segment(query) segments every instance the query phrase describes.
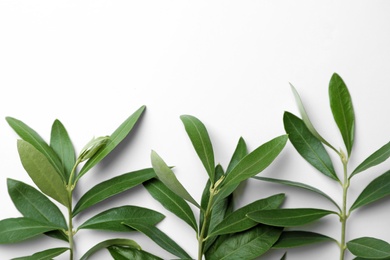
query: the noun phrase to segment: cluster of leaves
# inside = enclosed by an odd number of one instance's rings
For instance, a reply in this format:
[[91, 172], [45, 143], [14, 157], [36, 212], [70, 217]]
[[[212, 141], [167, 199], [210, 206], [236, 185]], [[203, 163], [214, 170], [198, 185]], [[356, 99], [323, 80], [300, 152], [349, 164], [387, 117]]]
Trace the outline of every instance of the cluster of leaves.
[[[282, 203], [284, 199], [284, 194], [279, 194], [255, 201], [238, 209], [234, 209], [232, 195], [240, 183], [258, 174], [270, 165], [283, 149], [288, 139], [287, 135], [282, 135], [271, 140], [248, 153], [246, 144], [243, 138], [240, 138], [229, 164], [225, 171], [220, 164], [215, 165], [213, 147], [206, 128], [200, 120], [193, 116], [183, 115], [181, 119], [194, 148], [202, 163], [208, 175], [208, 180], [204, 188], [200, 204], [195, 200], [178, 180], [172, 170], [154, 150], [151, 154], [151, 162], [158, 178], [152, 179], [143, 184], [151, 195], [166, 208], [188, 224], [196, 233], [198, 241], [198, 259], [239, 259], [254, 259], [271, 249], [282, 233], [283, 228], [260, 224], [248, 217], [251, 212], [260, 210], [277, 209]], [[188, 202], [199, 209], [199, 224], [196, 220], [194, 213]]]
[[[138, 206], [124, 206], [108, 209], [92, 217], [75, 229], [72, 220], [79, 214], [87, 210], [91, 207], [113, 196], [130, 189], [156, 176], [152, 168], [144, 169], [123, 174], [102, 182], [85, 192], [73, 207], [73, 193], [80, 178], [110, 153], [131, 131], [145, 110], [143, 105], [129, 117], [109, 136], [95, 138], [86, 145], [77, 157], [74, 147], [64, 126], [59, 120], [55, 120], [52, 126], [50, 142], [49, 144], [34, 130], [21, 121], [7, 116], [6, 120], [21, 139], [17, 142], [18, 151], [22, 165], [38, 189], [20, 181], [12, 179], [7, 180], [9, 194], [13, 202], [23, 217], [5, 219], [0, 221], [0, 244], [16, 243], [43, 234], [56, 239], [60, 239], [67, 242], [67, 246], [59, 248], [52, 248], [41, 251], [29, 256], [14, 259], [49, 259], [69, 251], [72, 260], [74, 252], [74, 241], [73, 237], [79, 230], [86, 229], [104, 230], [122, 232], [129, 232], [138, 230], [153, 238], [157, 237], [170, 245], [165, 247], [172, 252], [174, 247], [175, 252], [179, 257], [188, 256], [183, 250], [174, 246], [177, 245], [155, 226], [166, 216], [158, 212]], [[115, 259], [161, 259], [143, 250], [134, 240], [117, 238], [104, 241], [91, 248], [81, 259], [86, 259], [100, 249], [106, 248]], [[67, 219], [55, 202], [67, 209], [68, 213]], [[79, 172], [77, 166], [84, 163]]]
[[[266, 210], [250, 213], [250, 217], [260, 223], [274, 226], [289, 227], [301, 226], [319, 219], [325, 216], [333, 214], [339, 217], [341, 224], [341, 238], [338, 240], [316, 233], [300, 231], [285, 231], [279, 242], [279, 246], [291, 247], [323, 241], [336, 241], [340, 247], [340, 259], [344, 259], [345, 250], [348, 250], [359, 259], [390, 259], [390, 244], [382, 240], [371, 237], [356, 238], [346, 243], [346, 228], [347, 220], [353, 212], [359, 208], [370, 204], [390, 195], [390, 170], [370, 182], [348, 209], [347, 204], [348, 187], [350, 187], [352, 178], [356, 175], [387, 160], [390, 156], [390, 142], [381, 147], [367, 158], [350, 173], [348, 171], [348, 163], [353, 150], [355, 121], [354, 111], [350, 94], [342, 78], [337, 74], [333, 74], [329, 84], [329, 96], [331, 110], [345, 145], [346, 152], [337, 150], [318, 133], [309, 119], [298, 92], [291, 85], [302, 119], [289, 112], [285, 112], [283, 120], [285, 129], [291, 143], [302, 157], [321, 173], [340, 184], [342, 191], [342, 205], [338, 205], [329, 195], [314, 187], [301, 183], [277, 179], [255, 176], [256, 179], [302, 188], [317, 193], [334, 204], [336, 210], [330, 210], [311, 208], [285, 209], [278, 209]], [[342, 179], [336, 172], [331, 159], [325, 146], [340, 157], [343, 170]]]

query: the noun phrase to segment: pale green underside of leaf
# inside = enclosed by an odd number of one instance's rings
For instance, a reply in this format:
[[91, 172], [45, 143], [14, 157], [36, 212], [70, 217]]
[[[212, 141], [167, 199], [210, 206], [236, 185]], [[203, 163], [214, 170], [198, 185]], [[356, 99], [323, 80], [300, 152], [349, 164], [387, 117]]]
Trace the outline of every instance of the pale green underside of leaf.
[[192, 197], [188, 192], [178, 180], [175, 175], [171, 169], [154, 150], [151, 153], [151, 160], [153, 168], [160, 181], [164, 183], [171, 191], [175, 193], [179, 196], [188, 201], [199, 208], [200, 208], [200, 206]]
[[328, 200], [332, 203], [341, 211], [341, 209], [337, 203], [330, 197], [325, 193], [318, 189], [309, 185], [302, 183], [285, 180], [276, 179], [272, 178], [256, 176], [255, 176], [251, 178], [253, 178], [259, 180], [271, 182], [281, 184], [299, 188], [307, 190], [318, 194], [322, 196]]
[[157, 179], [153, 179], [144, 183], [144, 187], [146, 188], [149, 193], [167, 209], [183, 220], [187, 223], [197, 232], [198, 227], [196, 221], [193, 211], [184, 199], [173, 192], [160, 181]]
[[320, 141], [314, 136], [310, 132], [305, 125], [302, 120], [291, 113], [285, 111], [283, 119], [284, 125], [286, 132], [289, 136], [290, 141], [301, 156], [314, 167], [322, 173], [327, 176], [339, 182], [339, 180], [335, 171], [331, 160], [326, 150]]
[[77, 178], [80, 178], [88, 171], [110, 153], [131, 131], [143, 113], [146, 107], [142, 106], [129, 117], [111, 134], [110, 138], [110, 142], [108, 142], [106, 146], [98, 151], [93, 157], [88, 160], [80, 171]]
[[32, 254], [34, 255], [21, 257], [10, 259], [13, 260], [44, 260], [51, 259], [55, 257], [60, 255], [69, 250], [69, 248], [65, 248], [64, 247], [60, 248], [55, 248], [49, 249], [39, 252]]
[[79, 213], [88, 208], [102, 201], [120, 193], [130, 189], [156, 176], [153, 169], [149, 168], [141, 170], [124, 174], [113, 178], [98, 184], [85, 193], [79, 200], [75, 207], [73, 211], [73, 216], [75, 216]]
[[390, 244], [387, 242], [376, 238], [368, 237], [362, 237], [350, 241], [347, 243], [347, 247], [350, 252], [356, 256], [364, 258], [373, 259], [380, 259], [389, 258], [390, 256]]
[[163, 259], [148, 252], [141, 250], [137, 250], [137, 249], [119, 246], [111, 246], [107, 248], [111, 255], [115, 260], [130, 260], [128, 259], [135, 260], [163, 260]]
[[19, 242], [36, 236], [52, 230], [60, 230], [63, 228], [45, 223], [39, 222], [33, 219], [21, 217], [22, 218], [14, 218], [4, 219], [0, 221], [0, 244], [7, 244]]
[[215, 181], [214, 170], [215, 165], [213, 149], [211, 141], [206, 128], [202, 122], [194, 116], [188, 115], [179, 116], [185, 127], [185, 129], [192, 143], [195, 150], [203, 164], [207, 172], [212, 183], [216, 182]]
[[366, 187], [358, 197], [351, 207], [350, 210], [351, 211], [368, 204], [372, 203], [389, 195], [390, 195], [390, 171], [386, 172], [375, 179]]
[[190, 257], [187, 252], [186, 252], [174, 241], [164, 233], [156, 227], [147, 224], [141, 223], [132, 223], [130, 224], [126, 222], [122, 223], [146, 235], [162, 248], [168, 252], [172, 253], [173, 255], [177, 256], [181, 259], [191, 259], [191, 255]]
[[284, 231], [281, 235], [278, 240], [273, 246], [273, 248], [277, 249], [286, 248], [291, 248], [309, 245], [312, 244], [326, 242], [337, 242], [333, 238], [320, 234], [312, 232], [302, 231]]
[[40, 135], [31, 128], [21, 121], [11, 117], [6, 117], [7, 122], [20, 137], [25, 141], [29, 143], [33, 146], [44, 155], [54, 168], [60, 175], [64, 182], [66, 182], [66, 176], [64, 172], [60, 161], [57, 155], [54, 151], [43, 139]]
[[333, 116], [342, 136], [349, 156], [351, 155], [354, 139], [354, 135], [355, 119], [353, 107], [351, 97], [347, 87], [342, 79], [338, 74], [334, 73], [330, 81], [329, 86], [329, 96], [330, 104]]
[[249, 213], [248, 212], [247, 216], [257, 222], [268, 225], [275, 226], [284, 227], [288, 227], [299, 226], [307, 224], [317, 220], [330, 214], [338, 214], [335, 212], [321, 209], [305, 208], [298, 208], [296, 209], [283, 209], [263, 210], [255, 212]]
[[132, 231], [132, 229], [121, 224], [124, 222], [131, 224], [132, 223], [142, 223], [150, 225], [155, 225], [166, 217], [162, 214], [153, 210], [141, 207], [135, 206], [120, 206], [122, 207], [113, 208], [100, 213], [86, 221], [78, 229], [89, 229], [108, 230], [112, 231], [125, 232]]
[[121, 239], [117, 238], [119, 239], [111, 239], [100, 242], [87, 251], [80, 259], [81, 260], [85, 260], [89, 258], [91, 256], [98, 251], [102, 249], [107, 248], [111, 246], [124, 246], [137, 250], [141, 250], [141, 248], [134, 240], [126, 239]]
[[69, 204], [67, 191], [64, 182], [59, 174], [45, 156], [32, 145], [24, 140], [18, 140], [17, 147], [18, 145], [18, 150], [21, 161], [24, 168], [38, 188], [44, 193], [57, 201], [67, 207]]
[[349, 178], [350, 178], [356, 174], [366, 170], [383, 162], [389, 158], [390, 156], [390, 142], [389, 142], [376, 151], [366, 159], [354, 170]]

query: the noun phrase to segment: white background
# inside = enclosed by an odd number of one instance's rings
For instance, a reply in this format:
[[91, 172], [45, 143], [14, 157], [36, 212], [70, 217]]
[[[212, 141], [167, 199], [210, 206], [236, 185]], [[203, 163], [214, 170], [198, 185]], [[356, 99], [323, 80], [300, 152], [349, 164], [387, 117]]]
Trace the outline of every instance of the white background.
[[[250, 150], [284, 132], [282, 117], [285, 110], [298, 114], [289, 82], [297, 88], [315, 125], [321, 134], [336, 147], [345, 149], [330, 112], [328, 97], [328, 82], [333, 72], [339, 73], [346, 83], [352, 96], [356, 115], [356, 140], [350, 164], [350, 171], [374, 151], [389, 141], [390, 125], [389, 111], [390, 77], [390, 1], [383, 1], [185, 1], [38, 1], [0, 0], [0, 118], [0, 190], [1, 204], [0, 219], [20, 216], [8, 196], [6, 185], [7, 177], [33, 184], [20, 164], [16, 148], [17, 136], [4, 120], [7, 115], [23, 120], [49, 142], [51, 124], [57, 117], [65, 125], [78, 152], [93, 137], [112, 133], [121, 122], [142, 105], [147, 105], [147, 110], [135, 131], [117, 150], [80, 181], [75, 199], [97, 183], [123, 173], [151, 166], [149, 156], [152, 149], [156, 150], [168, 164], [176, 166], [175, 173], [194, 198], [199, 201], [207, 175], [195, 153], [179, 118], [183, 114], [195, 115], [206, 125], [214, 146], [216, 161], [226, 167], [239, 137], [244, 136]], [[76, 226], [106, 208], [127, 204], [143, 206], [158, 210], [167, 216], [158, 226], [195, 257], [197, 245], [194, 232], [183, 222], [168, 212], [140, 186], [106, 202], [75, 218]], [[262, 175], [304, 182], [321, 189], [340, 203], [342, 190], [336, 183], [316, 171], [297, 154], [289, 142], [280, 156]], [[334, 209], [330, 203], [311, 193], [291, 188], [251, 180], [241, 186], [236, 201], [238, 206], [283, 191], [288, 197], [283, 207], [310, 207]], [[370, 235], [390, 242], [390, 200], [385, 199], [380, 202], [356, 211], [348, 221], [347, 239]], [[82, 230], [76, 236], [76, 260], [96, 243], [111, 237], [125, 237], [135, 239], [144, 249], [167, 259], [174, 257], [140, 234], [123, 234]], [[46, 237], [13, 245], [0, 245], [0, 259], [7, 259], [66, 244]], [[287, 259], [339, 259], [337, 244], [327, 243], [290, 250]], [[349, 206], [369, 182], [390, 168], [390, 161], [356, 176], [352, 182], [349, 195]], [[339, 239], [341, 226], [334, 215], [301, 229], [317, 231]], [[285, 251], [279, 250], [267, 254], [263, 259], [279, 259]], [[102, 251], [92, 259], [109, 259], [108, 253]], [[339, 159], [332, 155], [333, 161], [340, 174]], [[57, 259], [68, 259], [67, 253]], [[353, 259], [348, 253], [346, 259]]]

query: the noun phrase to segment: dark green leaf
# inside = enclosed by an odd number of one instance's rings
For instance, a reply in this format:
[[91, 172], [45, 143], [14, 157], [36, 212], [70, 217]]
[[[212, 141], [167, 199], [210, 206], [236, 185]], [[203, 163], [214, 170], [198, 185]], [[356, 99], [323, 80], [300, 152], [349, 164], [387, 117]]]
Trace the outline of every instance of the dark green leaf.
[[55, 120], [52, 126], [51, 133], [50, 145], [55, 152], [58, 156], [62, 164], [64, 170], [66, 181], [68, 182], [72, 170], [76, 162], [76, 158], [75, 151], [73, 145], [65, 128], [59, 120]]
[[248, 154], [247, 147], [244, 139], [241, 137], [238, 142], [236, 148], [230, 161], [228, 167], [226, 171], [226, 174], [230, 173], [231, 170]]
[[142, 250], [138, 250], [130, 247], [114, 246], [109, 246], [108, 249], [111, 255], [114, 259], [115, 260], [130, 260], [128, 259], [135, 260], [163, 260], [163, 259], [150, 253], [146, 252]]
[[22, 257], [14, 258], [11, 260], [44, 260], [51, 259], [55, 257], [60, 255], [70, 249], [68, 248], [51, 248], [53, 249], [49, 249], [39, 252], [38, 252], [30, 256], [26, 256]]
[[378, 259], [389, 258], [390, 256], [390, 244], [382, 240], [370, 237], [362, 237], [350, 241], [347, 243], [347, 247], [350, 252], [356, 256], [364, 258], [373, 259]]
[[18, 150], [21, 161], [24, 168], [34, 182], [42, 192], [56, 200], [67, 207], [68, 207], [69, 203], [68, 198], [68, 194], [65, 185], [60, 176], [53, 166], [44, 155], [33, 146], [29, 143], [23, 140], [18, 140], [17, 147], [18, 145]]
[[332, 214], [336, 214], [338, 213], [326, 210], [309, 208], [301, 208], [297, 209], [284, 209], [264, 210], [248, 213], [247, 216], [257, 222], [264, 224], [273, 226], [286, 227], [290, 227], [304, 225], [319, 219], [327, 215]]
[[105, 211], [91, 218], [82, 224], [78, 229], [94, 229], [116, 231], [121, 231], [125, 232], [132, 231], [132, 229], [121, 224], [125, 222], [129, 224], [136, 223], [142, 223], [150, 225], [154, 225], [161, 221], [165, 216], [162, 214], [153, 210], [136, 206], [120, 206], [122, 207], [113, 208]]
[[69, 237], [66, 235], [65, 230], [56, 230], [52, 231], [46, 232], [44, 234], [50, 237], [65, 241], [65, 242], [69, 242]]
[[206, 255], [206, 259], [213, 260], [227, 260], [229, 259], [233, 260], [240, 259], [253, 259], [263, 254], [268, 251], [277, 240], [281, 233], [282, 229], [263, 225], [258, 225], [248, 230], [227, 236], [223, 243], [219, 243], [213, 250], [209, 250]]
[[331, 109], [336, 123], [340, 131], [344, 141], [346, 147], [348, 152], [348, 156], [350, 156], [354, 140], [354, 131], [355, 123], [354, 112], [351, 97], [346, 85], [342, 79], [338, 74], [334, 73], [330, 81], [329, 86], [329, 96]]
[[197, 232], [197, 225], [193, 211], [183, 198], [177, 195], [168, 188], [160, 181], [156, 179], [153, 179], [148, 181], [143, 184], [149, 193], [167, 209], [183, 220], [187, 223]]
[[145, 109], [145, 106], [142, 106], [129, 117], [112, 133], [110, 137], [110, 141], [91, 158], [88, 160], [80, 171], [77, 179], [81, 178], [83, 175], [110, 153], [131, 131], [136, 124], [140, 117], [143, 113]]
[[285, 260], [287, 256], [287, 252], [286, 251], [280, 260]]
[[52, 148], [44, 141], [40, 135], [28, 126], [21, 121], [11, 117], [6, 117], [7, 122], [20, 137], [25, 141], [29, 143], [42, 153], [52, 165], [56, 171], [60, 175], [64, 182], [68, 181], [67, 180], [59, 158]]
[[366, 187], [358, 197], [351, 207], [350, 211], [354, 210], [362, 206], [372, 203], [389, 195], [390, 195], [390, 171], [386, 172], [375, 179]]
[[287, 139], [287, 135], [283, 135], [273, 139], [262, 145], [247, 155], [236, 165], [226, 177], [224, 181], [222, 182], [221, 189], [224, 187], [234, 186], [247, 179], [259, 173], [269, 166], [279, 154], [285, 146]]
[[45, 222], [67, 229], [66, 221], [63, 215], [56, 205], [40, 192], [31, 186], [19, 181], [11, 179], [7, 179], [8, 192], [15, 206], [21, 213], [25, 217], [33, 219], [41, 222]]
[[323, 143], [332, 149], [337, 153], [339, 153], [336, 149], [325, 140], [317, 131], [314, 127], [310, 120], [299, 95], [298, 93], [292, 84], [290, 83], [295, 99], [299, 109], [300, 114], [304, 123], [313, 136], [314, 136]]
[[87, 251], [80, 259], [81, 260], [85, 260], [87, 259], [95, 253], [100, 250], [106, 248], [113, 246], [125, 246], [129, 248], [137, 250], [141, 250], [141, 248], [134, 240], [124, 239], [111, 239], [100, 242]]
[[85, 193], [80, 199], [76, 205], [73, 211], [73, 216], [75, 216], [82, 211], [106, 199], [125, 191], [130, 189], [156, 176], [152, 168], [140, 170], [133, 172], [127, 173], [113, 178], [103, 182], [95, 186]]
[[54, 230], [59, 230], [62, 228], [57, 226], [46, 223], [39, 222], [33, 219], [22, 217], [24, 218], [13, 218], [5, 219], [0, 221], [0, 244], [6, 244], [19, 242], [46, 232]]
[[294, 187], [296, 187], [308, 190], [316, 193], [322, 196], [327, 199], [331, 202], [341, 211], [341, 209], [337, 203], [330, 197], [326, 194], [320, 190], [316, 188], [302, 183], [285, 180], [276, 179], [264, 177], [256, 176], [252, 177], [255, 179], [276, 183], [277, 183]]
[[200, 208], [199, 204], [196, 202], [188, 192], [177, 179], [171, 168], [167, 166], [167, 165], [158, 154], [154, 151], [152, 151], [151, 154], [151, 160], [153, 167], [154, 170], [160, 181], [164, 183], [168, 188], [179, 196], [186, 200], [190, 202], [199, 208]]
[[288, 135], [291, 142], [300, 155], [314, 167], [321, 172], [327, 176], [335, 180], [339, 181], [331, 160], [327, 152], [321, 142], [314, 136], [311, 133], [301, 119], [292, 114], [285, 111], [283, 120], [285, 129]]
[[350, 177], [350, 178], [354, 175], [361, 172], [366, 170], [371, 167], [375, 166], [383, 162], [389, 158], [390, 156], [390, 142], [389, 142], [376, 151], [361, 163], [352, 173]]
[[277, 249], [284, 248], [291, 248], [296, 247], [303, 246], [316, 243], [327, 242], [331, 241], [336, 242], [333, 238], [320, 234], [312, 232], [302, 231], [284, 231], [281, 235], [278, 240], [272, 247]]
[[277, 194], [264, 199], [257, 200], [233, 212], [224, 218], [222, 222], [221, 222], [210, 232], [209, 236], [212, 236], [225, 234], [234, 233], [246, 230], [253, 227], [259, 223], [245, 216], [249, 213], [260, 210], [272, 209], [276, 209], [280, 206], [284, 199], [284, 194]]
[[135, 229], [149, 237], [151, 239], [162, 248], [171, 253], [181, 258], [182, 259], [191, 259], [191, 257], [174, 241], [164, 233], [156, 227], [143, 223], [130, 223], [124, 222], [124, 224], [134, 229]]
[[206, 128], [200, 120], [193, 116], [189, 115], [183, 115], [180, 117], [185, 127], [185, 129], [195, 149], [195, 150], [203, 164], [207, 172], [212, 183], [216, 182], [215, 181], [214, 170], [215, 165], [214, 160], [213, 148]]

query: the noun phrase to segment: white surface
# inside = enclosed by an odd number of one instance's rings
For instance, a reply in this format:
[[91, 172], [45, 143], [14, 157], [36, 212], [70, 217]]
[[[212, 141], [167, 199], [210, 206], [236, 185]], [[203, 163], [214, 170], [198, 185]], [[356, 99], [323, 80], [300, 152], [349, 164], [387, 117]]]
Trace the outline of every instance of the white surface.
[[[25, 122], [49, 141], [51, 122], [57, 117], [65, 125], [78, 151], [93, 136], [110, 134], [122, 121], [144, 103], [148, 109], [131, 140], [122, 145], [116, 155], [106, 160], [79, 182], [79, 195], [97, 183], [122, 173], [150, 166], [149, 156], [151, 149], [156, 150], [168, 164], [175, 165], [177, 177], [195, 198], [199, 200], [206, 176], [179, 119], [180, 114], [191, 114], [203, 121], [211, 136], [217, 161], [226, 167], [239, 137], [244, 136], [250, 150], [284, 132], [282, 120], [284, 110], [298, 114], [288, 82], [295, 84], [317, 128], [335, 147], [343, 147], [329, 109], [327, 89], [332, 72], [338, 72], [347, 84], [352, 95], [356, 116], [356, 140], [350, 164], [351, 169], [389, 140], [390, 126], [389, 120], [390, 52], [390, 1], [134, 1], [26, 1], [4, 0], [0, 3], [0, 117], [13, 116]], [[76, 226], [107, 207], [126, 204], [140, 205], [155, 209], [168, 216], [159, 226], [192, 255], [196, 256], [197, 246], [194, 232], [150, 197], [141, 187], [99, 206], [76, 219]], [[318, 173], [295, 152], [289, 143], [280, 156], [264, 175], [304, 182], [318, 187], [340, 202], [341, 190], [335, 183]], [[9, 198], [6, 187], [6, 177], [32, 183], [20, 164], [16, 148], [17, 136], [3, 119], [0, 123], [0, 151], [1, 165], [0, 188], [1, 206], [0, 219], [20, 216]], [[389, 224], [390, 204], [388, 199], [354, 213], [349, 220], [347, 239], [371, 235], [390, 242]], [[333, 209], [329, 203], [305, 191], [250, 180], [237, 201], [241, 205], [283, 191], [288, 197], [284, 207], [313, 207]], [[168, 259], [174, 258], [142, 235], [80, 231], [75, 237], [77, 245], [76, 259], [97, 242], [116, 236], [134, 238], [147, 250]], [[0, 245], [0, 258], [4, 259], [29, 254], [53, 246], [66, 246], [60, 241], [43, 238], [10, 246]], [[288, 260], [314, 259], [321, 260], [338, 259], [338, 248], [334, 243], [289, 250]], [[350, 205], [367, 183], [390, 167], [390, 162], [354, 177], [349, 196]], [[319, 223], [305, 227], [338, 238], [340, 226], [335, 216], [329, 216]], [[279, 259], [284, 251], [274, 251], [263, 259]], [[108, 255], [103, 252], [93, 259], [107, 259]], [[58, 259], [69, 259], [66, 253]]]

